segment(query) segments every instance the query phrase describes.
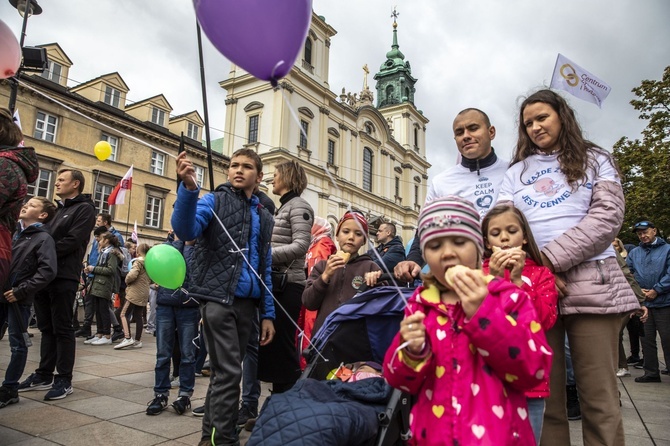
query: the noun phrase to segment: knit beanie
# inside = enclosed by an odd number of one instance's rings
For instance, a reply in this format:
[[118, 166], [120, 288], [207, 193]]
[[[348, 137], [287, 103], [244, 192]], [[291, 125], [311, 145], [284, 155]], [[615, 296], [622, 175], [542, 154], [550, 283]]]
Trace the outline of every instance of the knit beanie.
[[418, 235], [420, 239], [420, 245], [422, 252], [427, 242], [433, 239], [448, 236], [457, 236], [464, 237], [474, 242], [481, 257], [484, 247], [479, 214], [471, 202], [457, 196], [447, 196], [432, 201], [424, 206], [420, 213], [418, 221]]
[[368, 223], [365, 217], [361, 214], [357, 212], [353, 212], [347, 211], [343, 216], [338, 223], [335, 234], [336, 236], [339, 234], [342, 224], [346, 221], [352, 219], [356, 220], [361, 226], [363, 230], [366, 239], [367, 241], [368, 235]]

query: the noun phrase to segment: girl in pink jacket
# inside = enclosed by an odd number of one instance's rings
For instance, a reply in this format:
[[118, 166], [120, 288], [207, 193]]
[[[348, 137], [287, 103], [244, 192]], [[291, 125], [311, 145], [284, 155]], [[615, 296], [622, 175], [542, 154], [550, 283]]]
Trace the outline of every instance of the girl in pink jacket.
[[[386, 354], [383, 373], [392, 386], [417, 396], [410, 415], [411, 445], [535, 445], [524, 393], [540, 384], [551, 368], [551, 353], [533, 305], [525, 291], [509, 281], [494, 279], [489, 283], [480, 270], [484, 245], [477, 211], [470, 202], [453, 195], [428, 203], [420, 213], [418, 233], [423, 254], [430, 270], [423, 278], [425, 286], [419, 288], [410, 300], [398, 334]], [[461, 264], [471, 269], [460, 269], [448, 270]]]
[[[484, 273], [508, 280], [524, 290], [533, 304], [544, 333], [556, 323], [558, 296], [554, 276], [548, 268], [542, 265], [540, 253], [524, 214], [518, 209], [510, 204], [499, 204], [488, 212], [481, 223], [485, 246], [483, 269]], [[537, 444], [539, 445], [545, 408], [545, 399], [549, 397], [549, 373], [547, 373], [541, 384], [526, 393], [529, 416]]]

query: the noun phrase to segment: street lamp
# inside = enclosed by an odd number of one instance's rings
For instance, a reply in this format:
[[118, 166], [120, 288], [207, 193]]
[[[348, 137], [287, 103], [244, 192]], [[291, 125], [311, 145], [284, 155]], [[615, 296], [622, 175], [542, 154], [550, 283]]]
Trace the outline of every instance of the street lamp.
[[[22, 29], [19, 43], [22, 51], [26, 33], [27, 20], [32, 15], [38, 15], [42, 13], [42, 9], [38, 4], [36, 0], [9, 0], [9, 2], [19, 13], [23, 19]], [[11, 81], [11, 89], [9, 103], [9, 109], [11, 113], [14, 113], [18, 88], [18, 79], [24, 66], [22, 61], [21, 65], [15, 76]]]

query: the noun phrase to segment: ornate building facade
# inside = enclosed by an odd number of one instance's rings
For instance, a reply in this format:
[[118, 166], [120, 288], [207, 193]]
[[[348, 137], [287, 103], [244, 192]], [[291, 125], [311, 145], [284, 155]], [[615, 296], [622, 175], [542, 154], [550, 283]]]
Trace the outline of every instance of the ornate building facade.
[[429, 121], [414, 105], [416, 79], [412, 77], [410, 65], [398, 48], [397, 23], [394, 20], [392, 47], [374, 78], [377, 82], [377, 103], [367, 83], [368, 69], [365, 64], [362, 91], [358, 94], [332, 92], [329, 85], [329, 64], [331, 41], [337, 31], [321, 17], [313, 14], [309, 33], [302, 53], [290, 73], [280, 81], [280, 88], [272, 88], [268, 82], [259, 80], [233, 64], [227, 78], [219, 84], [227, 92], [224, 152], [228, 156], [241, 147], [254, 147], [264, 161], [265, 182], [270, 184], [275, 164], [288, 159], [300, 161], [307, 171], [310, 184], [302, 196], [313, 206], [316, 215], [326, 218], [334, 225], [349, 207], [365, 213], [371, 223], [373, 234], [382, 221], [394, 222], [406, 243], [413, 235], [418, 215], [426, 195], [429, 164], [426, 159], [426, 126]]
[[[172, 107], [162, 94], [129, 104], [126, 99], [129, 88], [119, 73], [109, 73], [72, 87], [67, 86], [68, 73], [73, 63], [57, 43], [45, 45], [50, 67], [40, 75], [23, 76], [18, 89], [17, 104], [26, 146], [35, 147], [40, 165], [39, 178], [30, 188], [30, 194], [54, 199], [54, 183], [59, 170], [65, 168], [79, 169], [84, 173], [86, 182], [84, 193], [91, 194], [99, 212], [111, 212], [114, 226], [127, 238], [136, 221], [141, 242], [165, 240], [176, 195], [175, 163], [172, 157], [177, 155], [180, 145], [180, 134], [184, 134], [184, 148], [194, 162], [198, 181], [208, 190], [209, 180], [205, 147], [200, 143], [204, 123], [197, 111], [171, 117]], [[134, 173], [131, 192], [126, 195], [126, 203], [110, 207], [106, 199], [132, 164]], [[213, 157], [215, 185], [226, 181], [228, 158], [216, 152]], [[94, 156], [94, 145], [101, 140], [109, 141], [113, 152], [107, 160], [101, 161]], [[10, 81], [4, 79], [0, 84], [0, 103], [7, 104], [10, 92]]]

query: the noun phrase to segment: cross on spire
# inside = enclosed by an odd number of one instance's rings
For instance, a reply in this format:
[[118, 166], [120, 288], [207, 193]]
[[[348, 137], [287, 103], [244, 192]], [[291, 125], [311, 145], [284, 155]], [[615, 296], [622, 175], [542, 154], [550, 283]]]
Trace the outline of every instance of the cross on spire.
[[391, 16], [394, 20], [394, 26], [398, 25], [397, 24], [396, 22], [399, 15], [400, 15], [398, 11], [397, 13], [397, 6], [394, 6]]

